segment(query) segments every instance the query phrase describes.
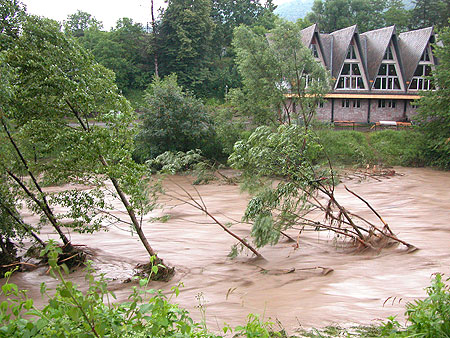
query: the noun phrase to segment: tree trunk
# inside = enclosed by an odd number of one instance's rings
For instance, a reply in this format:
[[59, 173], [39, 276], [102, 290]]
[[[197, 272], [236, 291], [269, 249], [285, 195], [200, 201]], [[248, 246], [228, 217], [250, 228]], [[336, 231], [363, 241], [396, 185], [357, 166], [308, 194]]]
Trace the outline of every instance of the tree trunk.
[[154, 0], [151, 0], [151, 6], [152, 26], [152, 39], [154, 55], [154, 62], [155, 74], [158, 78], [159, 77], [158, 64], [158, 53], [156, 31], [156, 24], [154, 14]]

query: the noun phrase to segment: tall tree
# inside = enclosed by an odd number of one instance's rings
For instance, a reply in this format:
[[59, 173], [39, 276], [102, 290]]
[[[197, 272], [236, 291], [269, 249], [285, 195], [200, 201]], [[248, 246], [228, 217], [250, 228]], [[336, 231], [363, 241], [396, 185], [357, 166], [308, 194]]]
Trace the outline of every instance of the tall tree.
[[153, 82], [146, 91], [144, 112], [142, 116], [143, 122], [143, 126], [137, 138], [137, 157], [142, 161], [155, 157], [167, 151], [184, 151], [200, 149], [205, 156], [212, 157], [218, 154], [214, 154], [218, 147], [215, 140], [215, 132], [213, 126], [212, 120], [206, 107], [201, 101], [188, 92], [185, 92], [177, 83], [177, 78], [175, 73], [162, 79], [155, 77]]
[[315, 0], [314, 4], [312, 8], [312, 12], [307, 15], [307, 19], [312, 22], [318, 23], [321, 29], [326, 32], [330, 32], [356, 24], [362, 32], [383, 27], [385, 25], [384, 20], [384, 12], [387, 7], [387, 0], [381, 0], [372, 1], [366, 0]]
[[[29, 183], [11, 176], [21, 187], [30, 191], [29, 196], [53, 224], [60, 225], [59, 218], [65, 216], [52, 214], [51, 206], [57, 204], [67, 207], [78, 217], [76, 225], [89, 230], [95, 223], [95, 213], [104, 214], [106, 206], [101, 191], [106, 179], [110, 181], [114, 189], [114, 195], [123, 205], [128, 216], [127, 222], [137, 234], [149, 255], [157, 255], [145, 236], [141, 215], [147, 213], [156, 204], [149, 193], [148, 181], [144, 177], [147, 171], [145, 167], [137, 165], [130, 157], [134, 146], [134, 123], [136, 116], [125, 98], [118, 93], [113, 73], [95, 62], [91, 54], [87, 52], [71, 37], [61, 32], [58, 22], [29, 16], [24, 24], [22, 33], [13, 48], [7, 51], [7, 62], [15, 71], [15, 92], [6, 116], [24, 136], [22, 140], [44, 147], [53, 152], [43, 161], [29, 161], [26, 156], [19, 156], [23, 167], [29, 174], [37, 172]], [[83, 196], [83, 191], [69, 191], [53, 198], [41, 190], [35, 182], [47, 177], [52, 183], [59, 180], [90, 185], [97, 188]], [[80, 201], [83, 197], [89, 212], [80, 207]], [[5, 163], [7, 175], [11, 172], [9, 163]], [[26, 186], [35, 186], [33, 191]], [[43, 154], [45, 149], [38, 149]]]
[[8, 48], [18, 36], [20, 31], [22, 21], [25, 14], [25, 6], [18, 0], [0, 0], [0, 50]]
[[214, 24], [211, 18], [211, 0], [169, 0], [168, 5], [162, 16], [160, 34], [160, 44], [161, 52], [164, 57], [161, 60], [161, 75], [167, 75], [173, 73], [177, 74], [179, 83], [184, 87], [194, 91], [198, 94], [202, 94], [207, 91], [206, 82], [209, 76], [209, 71], [211, 63], [211, 44]]
[[67, 20], [64, 21], [64, 28], [66, 32], [69, 32], [75, 36], [75, 37], [79, 37], [84, 35], [86, 31], [90, 29], [99, 30], [103, 28], [103, 24], [90, 14], [84, 11], [78, 10], [77, 12], [68, 16]]
[[441, 60], [433, 72], [433, 80], [437, 90], [423, 92], [423, 97], [419, 100], [419, 115], [421, 128], [425, 135], [427, 147], [426, 154], [431, 164], [440, 166], [450, 170], [450, 28], [446, 26], [438, 37], [443, 44], [436, 46], [435, 55]]
[[384, 13], [384, 19], [386, 26], [396, 25], [396, 29], [398, 33], [403, 32], [408, 30], [409, 28], [411, 17], [411, 11], [406, 9], [402, 0], [389, 0], [387, 9]]
[[448, 20], [450, 16], [450, 2], [443, 0], [414, 0], [414, 6], [412, 13], [411, 28], [422, 28], [431, 26], [435, 26], [441, 28], [449, 25]]
[[[317, 104], [322, 100], [322, 96], [329, 91], [329, 84], [327, 72], [313, 57], [309, 49], [301, 44], [301, 26], [291, 23], [282, 23], [266, 36], [257, 34], [247, 27], [243, 26], [236, 29], [233, 44], [236, 50], [238, 67], [243, 79], [243, 90], [233, 92], [237, 97], [234, 101], [240, 106], [243, 113], [251, 116], [256, 124], [279, 123], [300, 123], [308, 124], [314, 114]], [[286, 100], [287, 95], [291, 96], [291, 100]]]

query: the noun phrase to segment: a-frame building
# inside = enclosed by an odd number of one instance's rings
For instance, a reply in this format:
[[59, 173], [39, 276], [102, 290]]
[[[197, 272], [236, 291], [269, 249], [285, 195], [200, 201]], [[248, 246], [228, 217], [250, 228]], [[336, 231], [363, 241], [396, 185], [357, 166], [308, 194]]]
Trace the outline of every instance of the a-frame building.
[[314, 24], [302, 30], [301, 43], [310, 49], [317, 61], [329, 70], [333, 81], [333, 86], [329, 94], [325, 95], [326, 102], [317, 107], [317, 119], [324, 121], [348, 121], [372, 123], [384, 120], [393, 121], [406, 121], [413, 120], [416, 113], [415, 107], [413, 102], [420, 97], [420, 91], [435, 89], [429, 77], [436, 63], [432, 47], [435, 40], [435, 34], [432, 27], [403, 33], [397, 35], [395, 25], [359, 34], [357, 25], [352, 26], [327, 34], [320, 34], [318, 25]]

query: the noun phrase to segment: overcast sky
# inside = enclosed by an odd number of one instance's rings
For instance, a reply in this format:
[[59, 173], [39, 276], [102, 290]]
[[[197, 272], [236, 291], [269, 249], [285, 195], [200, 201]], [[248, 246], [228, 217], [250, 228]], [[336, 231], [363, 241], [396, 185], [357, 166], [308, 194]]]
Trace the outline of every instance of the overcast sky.
[[[75, 13], [79, 10], [86, 12], [94, 16], [97, 20], [102, 21], [104, 28], [108, 30], [115, 25], [116, 21], [120, 18], [127, 17], [132, 18], [134, 22], [138, 22], [144, 24], [151, 21], [150, 4], [150, 0], [124, 0], [126, 1], [111, 0], [24, 0], [20, 1], [26, 5], [28, 13], [43, 16], [57, 20], [62, 21], [66, 19], [68, 15]], [[164, 0], [155, 0], [155, 15], [157, 15], [157, 9], [164, 5]]]
[[[86, 12], [94, 16], [97, 20], [102, 21], [104, 28], [108, 30], [115, 25], [116, 21], [120, 18], [127, 17], [132, 18], [134, 22], [142, 23], [145, 26], [147, 22], [151, 22], [150, 4], [150, 0], [84, 0], [21, 0], [27, 7], [27, 13], [43, 16], [57, 20], [62, 21], [66, 19], [68, 15], [75, 13], [79, 10]], [[164, 0], [154, 0], [155, 5], [155, 15], [157, 15], [157, 9], [165, 5]], [[277, 0], [273, 2], [279, 4], [289, 0]]]

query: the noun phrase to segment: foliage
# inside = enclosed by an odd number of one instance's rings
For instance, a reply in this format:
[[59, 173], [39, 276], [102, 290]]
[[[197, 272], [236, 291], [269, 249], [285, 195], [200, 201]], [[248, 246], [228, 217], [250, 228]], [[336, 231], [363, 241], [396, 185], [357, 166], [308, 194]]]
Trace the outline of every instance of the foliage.
[[[106, 178], [114, 185], [114, 196], [122, 202], [135, 230], [150, 255], [155, 254], [145, 237], [136, 214], [145, 214], [155, 207], [154, 197], [149, 190], [146, 167], [135, 163], [130, 156], [134, 148], [135, 122], [136, 117], [126, 99], [118, 93], [113, 73], [94, 61], [92, 55], [87, 52], [71, 37], [61, 32], [59, 24], [51, 20], [28, 16], [22, 25], [22, 33], [15, 42], [15, 47], [6, 51], [6, 61], [14, 71], [13, 97], [3, 102], [1, 120], [3, 128], [2, 139], [9, 139], [8, 145], [1, 148], [0, 169], [21, 187], [22, 197], [26, 198], [30, 210], [46, 217], [58, 232], [64, 243], [69, 244], [62, 231], [60, 219], [68, 215], [75, 218], [72, 224], [82, 231], [96, 231], [101, 223], [101, 217], [108, 208], [102, 192]], [[90, 190], [83, 189], [60, 193], [56, 197], [42, 191], [41, 187], [44, 179], [48, 182], [67, 182], [89, 186]], [[53, 208], [57, 204], [70, 208], [69, 214], [55, 215]], [[25, 171], [31, 180], [21, 179]]]
[[385, 9], [387, 8], [387, 0], [378, 0], [374, 1], [364, 0], [316, 0], [312, 8], [312, 12], [307, 15], [307, 19], [312, 22], [318, 23], [320, 28], [326, 32], [330, 32], [356, 24], [358, 25], [358, 29], [363, 32], [374, 29], [384, 27], [384, 22], [383, 17]]
[[161, 67], [161, 71], [160, 75], [168, 75], [176, 72], [180, 85], [194, 91], [201, 97], [207, 89], [206, 82], [208, 78], [212, 55], [211, 44], [214, 28], [214, 24], [211, 17], [211, 0], [169, 0], [167, 7], [162, 16], [160, 25], [158, 46], [160, 47], [163, 57], [159, 58]]
[[423, 165], [425, 163], [426, 159], [423, 154], [424, 144], [423, 134], [416, 130], [385, 130], [372, 133], [369, 134], [370, 145], [377, 158], [379, 163], [386, 165], [417, 166]]
[[[372, 163], [374, 159], [373, 148], [369, 147], [368, 138], [372, 138], [373, 133], [367, 134], [358, 131], [323, 129], [317, 130], [317, 135], [319, 138], [322, 145], [325, 150], [324, 155], [328, 156], [328, 157], [334, 165], [353, 165], [360, 166]], [[391, 148], [395, 148], [396, 144], [390, 144]]]
[[[234, 150], [229, 159], [231, 166], [236, 169], [242, 170], [247, 183], [247, 187], [258, 192], [248, 203], [244, 216], [244, 220], [253, 222], [252, 233], [257, 247], [278, 242], [281, 231], [291, 227], [313, 206], [307, 201], [316, 188], [314, 182], [328, 177], [331, 173], [321, 172], [317, 167], [319, 156], [323, 149], [312, 132], [296, 125], [287, 126], [282, 124], [275, 132], [268, 127], [258, 127], [252, 134], [247, 141], [240, 141], [236, 143]], [[272, 180], [275, 176], [281, 179], [273, 188]]]
[[406, 305], [407, 326], [403, 328], [394, 318], [390, 318], [382, 326], [382, 332], [383, 336], [395, 338], [406, 337], [420, 337], [424, 338], [441, 337], [450, 337], [450, 289], [448, 284], [443, 281], [443, 276], [438, 273], [433, 278], [430, 286], [426, 288], [427, 296], [424, 300], [416, 300]]
[[[28, 298], [25, 291], [19, 290], [15, 284], [9, 282], [9, 276], [0, 293], [7, 298], [0, 304], [0, 337], [111, 337], [214, 337], [191, 319], [187, 311], [171, 303], [172, 297], [179, 294], [178, 286], [173, 288], [173, 293], [169, 298], [160, 291], [147, 288], [149, 279], [139, 279], [139, 287], [134, 286], [127, 302], [120, 304], [110, 302], [116, 298], [113, 292], [107, 289], [107, 281], [101, 276], [97, 281], [94, 277], [94, 271], [89, 264], [86, 273], [86, 279], [89, 285], [88, 290], [84, 293], [75, 285], [64, 277], [62, 270], [68, 269], [63, 265], [57, 266], [58, 248], [51, 243], [42, 253], [48, 256], [52, 274], [60, 280], [54, 295], [41, 284], [41, 295], [48, 298], [48, 304], [42, 310], [35, 307], [32, 299]], [[153, 274], [157, 274], [159, 267], [155, 264], [152, 269]]]
[[240, 140], [247, 139], [251, 132], [250, 132], [247, 119], [237, 114], [231, 105], [227, 104], [220, 106], [212, 107], [216, 133], [219, 142], [223, 148], [223, 153], [229, 156], [232, 152], [235, 143]]
[[139, 23], [134, 23], [132, 19], [124, 18], [118, 20], [115, 28], [108, 32], [101, 30], [101, 26], [89, 13], [80, 12], [71, 15], [65, 23], [65, 31], [76, 37], [79, 43], [93, 54], [97, 62], [114, 71], [116, 78], [116, 84], [127, 96], [137, 90], [144, 90], [147, 85], [150, 81], [153, 73], [152, 52], [150, 45], [150, 37], [145, 31], [143, 26]]
[[421, 28], [433, 26], [437, 28], [442, 28], [446, 26], [448, 27], [448, 22], [450, 10], [450, 3], [445, 0], [414, 0], [414, 8], [412, 9], [411, 18], [413, 23], [411, 28]]
[[8, 48], [12, 45], [14, 40], [19, 36], [20, 31], [21, 23], [25, 14], [25, 6], [18, 0], [1, 0], [0, 3], [0, 51], [4, 50]]
[[434, 70], [432, 78], [437, 89], [433, 91], [428, 91], [423, 93], [423, 97], [419, 100], [419, 105], [418, 109], [419, 113], [420, 128], [425, 135], [426, 141], [426, 149], [425, 154], [430, 164], [442, 167], [450, 170], [450, 27], [443, 29], [439, 37], [442, 42], [441, 46], [436, 46], [435, 53], [439, 59], [439, 63]]
[[102, 29], [102, 23], [90, 14], [86, 12], [78, 10], [77, 12], [68, 16], [64, 23], [64, 28], [65, 32], [72, 34], [76, 37], [80, 37], [84, 35], [87, 30], [98, 30]]
[[[318, 102], [322, 101], [322, 97], [329, 89], [329, 83], [326, 70], [314, 60], [310, 50], [301, 44], [301, 26], [290, 23], [281, 23], [266, 36], [257, 34], [247, 27], [242, 26], [235, 30], [233, 45], [236, 51], [238, 67], [243, 79], [243, 91], [232, 93], [239, 98], [233, 102], [241, 107], [242, 114], [250, 115], [256, 123], [275, 123], [273, 122], [302, 123], [308, 125], [314, 113]], [[290, 95], [290, 100], [286, 100], [286, 95]]]
[[213, 123], [208, 111], [201, 101], [188, 92], [184, 91], [177, 83], [177, 78], [174, 74], [163, 79], [155, 78], [147, 90], [145, 98], [146, 102], [145, 111], [142, 116], [143, 123], [142, 128], [136, 140], [137, 148], [135, 157], [141, 161], [153, 158], [167, 151], [185, 151], [200, 149], [206, 157], [216, 157], [221, 152], [216, 140]]
[[149, 167], [152, 172], [159, 172], [173, 174], [186, 171], [190, 169], [204, 159], [201, 155], [201, 152], [198, 150], [190, 150], [185, 153], [180, 151], [175, 153], [168, 151], [161, 154], [156, 157], [156, 158], [146, 161], [147, 166]]

